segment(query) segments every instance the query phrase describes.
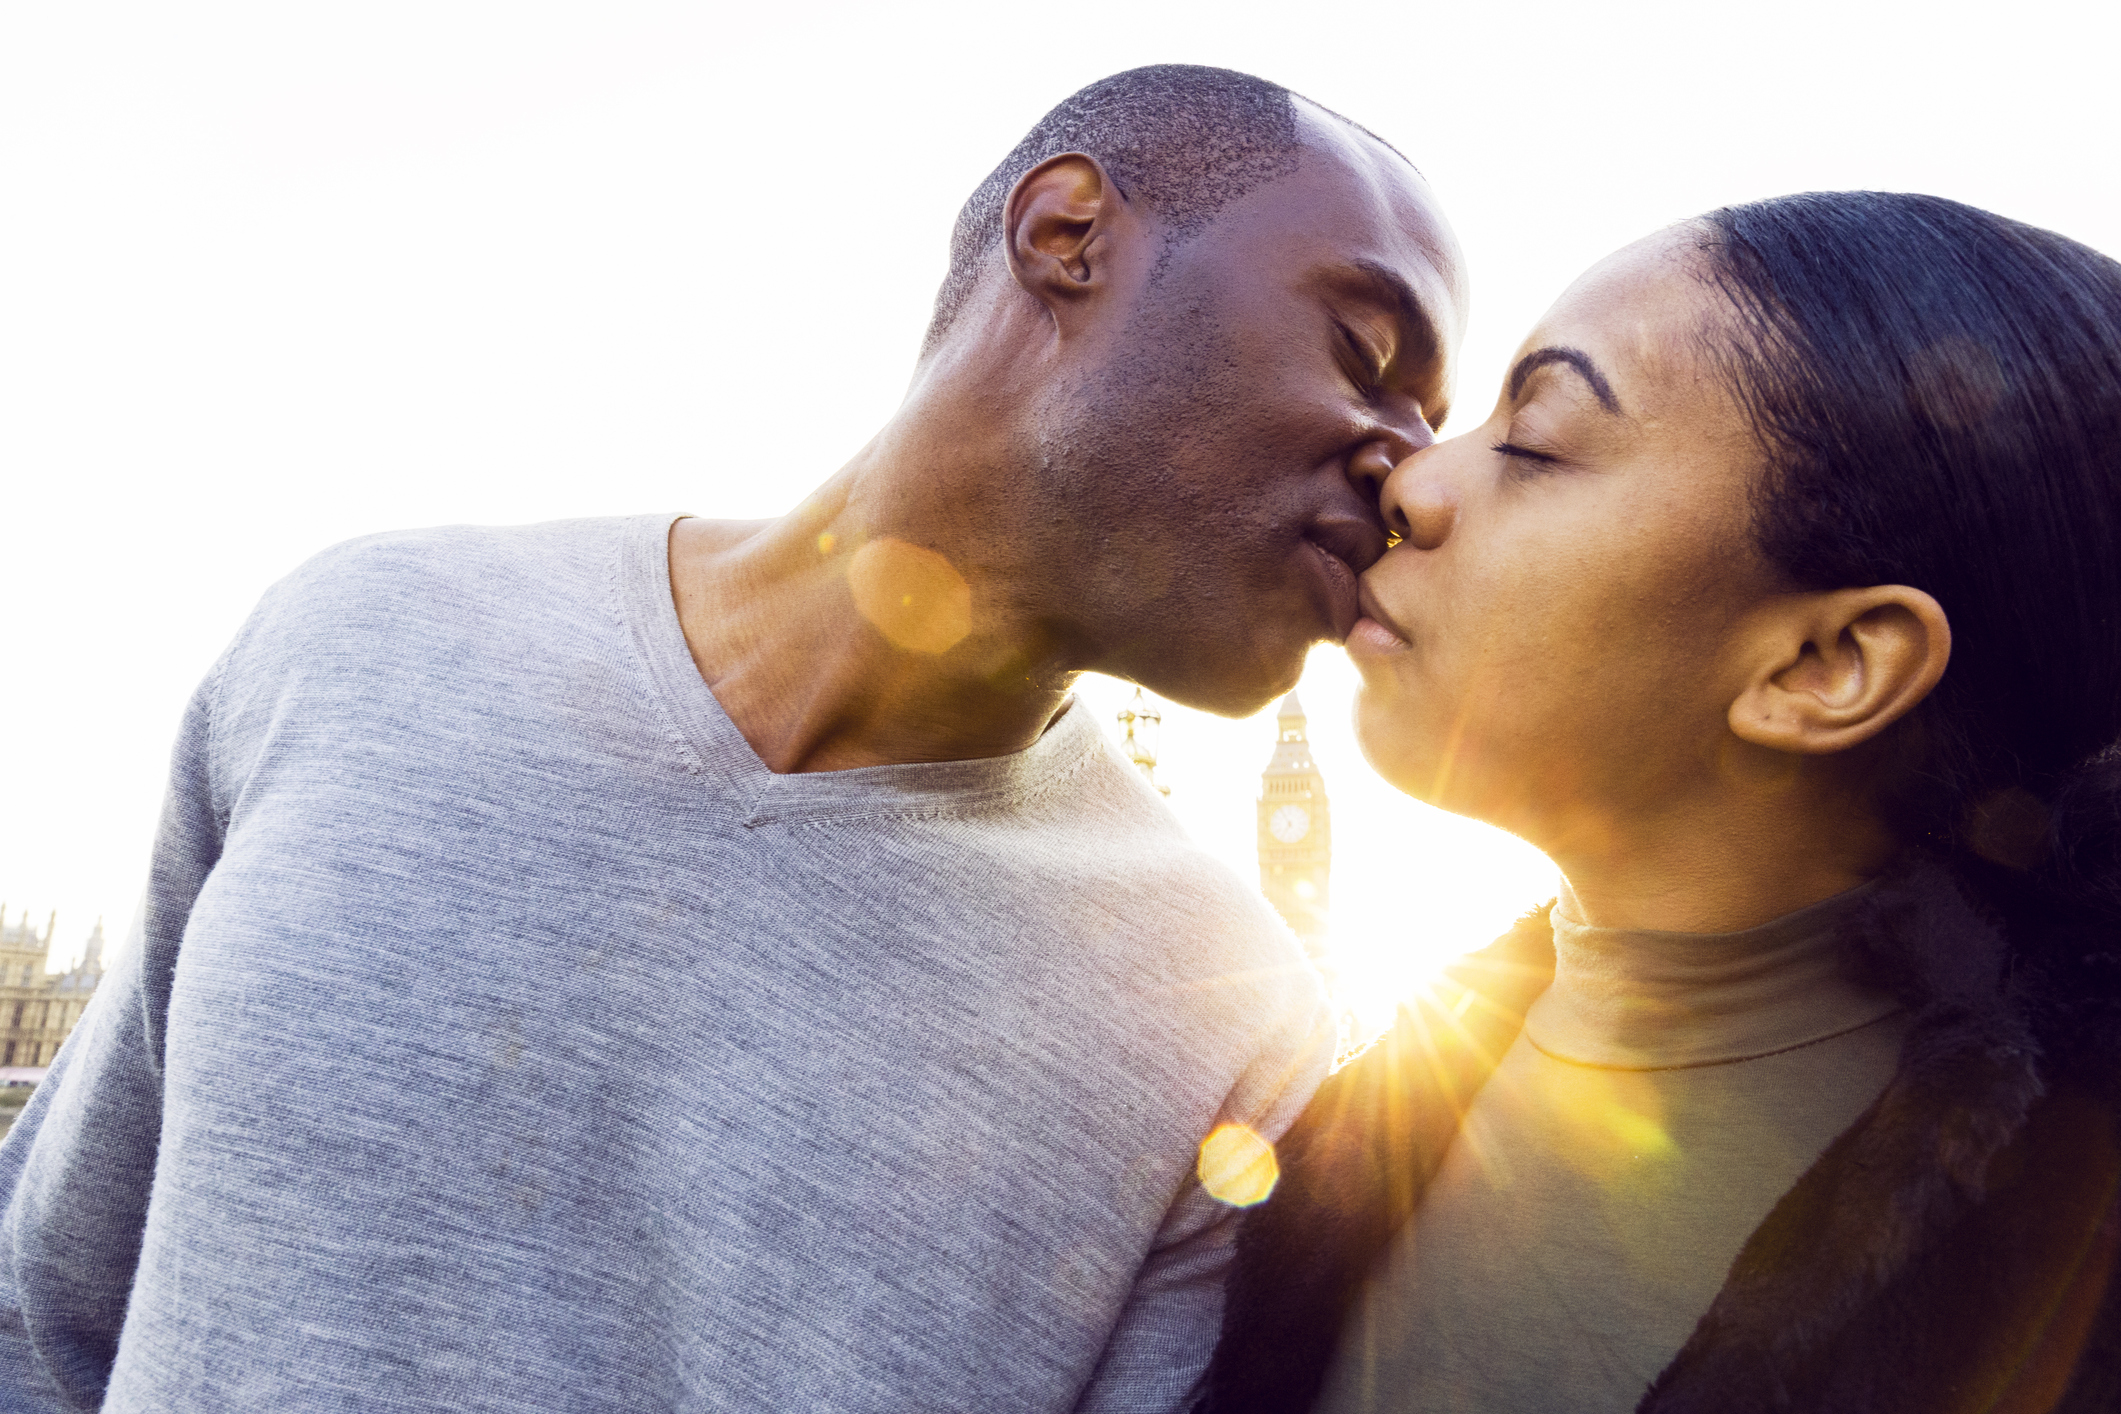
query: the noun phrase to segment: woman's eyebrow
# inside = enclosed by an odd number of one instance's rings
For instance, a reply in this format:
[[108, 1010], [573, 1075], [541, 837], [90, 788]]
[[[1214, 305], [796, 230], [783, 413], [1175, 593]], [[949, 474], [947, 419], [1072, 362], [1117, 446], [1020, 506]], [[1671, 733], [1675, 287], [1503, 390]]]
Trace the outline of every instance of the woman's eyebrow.
[[1588, 355], [1577, 349], [1563, 346], [1549, 346], [1532, 351], [1519, 360], [1512, 370], [1508, 382], [1508, 393], [1513, 400], [1517, 397], [1525, 381], [1538, 368], [1551, 364], [1563, 364], [1573, 369], [1582, 377], [1603, 407], [1609, 412], [1618, 414], [1621, 409], [1608, 381]]

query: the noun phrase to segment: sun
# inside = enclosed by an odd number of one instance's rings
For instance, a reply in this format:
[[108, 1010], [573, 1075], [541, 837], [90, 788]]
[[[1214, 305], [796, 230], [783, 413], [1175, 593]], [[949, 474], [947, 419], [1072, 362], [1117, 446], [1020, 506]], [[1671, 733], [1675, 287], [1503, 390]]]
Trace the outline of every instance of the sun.
[[[1338, 647], [1314, 649], [1298, 689], [1305, 711], [1306, 745], [1330, 799], [1330, 870], [1322, 930], [1307, 940], [1334, 997], [1352, 1017], [1351, 1032], [1362, 1041], [1390, 1026], [1400, 1001], [1435, 979], [1453, 959], [1484, 946], [1554, 894], [1559, 871], [1527, 842], [1491, 826], [1444, 812], [1403, 795], [1380, 778], [1365, 761], [1351, 721], [1358, 676]], [[1296, 849], [1321, 832], [1320, 802], [1265, 797], [1262, 774], [1280, 741], [1279, 703], [1248, 719], [1227, 719], [1162, 702], [1157, 781], [1172, 788], [1166, 803], [1193, 841], [1225, 864], [1240, 887], [1262, 885], [1262, 849]], [[1134, 684], [1089, 676], [1077, 686], [1108, 732], [1134, 695]], [[1284, 875], [1291, 882], [1285, 902], [1299, 918], [1317, 901], [1302, 890], [1318, 886], [1308, 877]]]

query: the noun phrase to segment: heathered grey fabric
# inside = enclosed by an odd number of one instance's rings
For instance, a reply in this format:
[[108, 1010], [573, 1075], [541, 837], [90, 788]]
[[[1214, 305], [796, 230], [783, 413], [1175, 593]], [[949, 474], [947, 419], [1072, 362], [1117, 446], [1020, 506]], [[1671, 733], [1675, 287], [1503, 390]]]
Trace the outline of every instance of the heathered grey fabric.
[[188, 711], [137, 935], [0, 1153], [0, 1410], [184, 1411], [1161, 1410], [1178, 1406], [1213, 1342], [1231, 1216], [1189, 1176], [1198, 1139], [1226, 1118], [1278, 1136], [1325, 1070], [1331, 1043], [1317, 980], [1256, 894], [1196, 850], [1082, 710], [1070, 710], [1030, 749], [1009, 758], [774, 777], [745, 745], [690, 664], [669, 594], [665, 517], [376, 536], [327, 552], [271, 591]]

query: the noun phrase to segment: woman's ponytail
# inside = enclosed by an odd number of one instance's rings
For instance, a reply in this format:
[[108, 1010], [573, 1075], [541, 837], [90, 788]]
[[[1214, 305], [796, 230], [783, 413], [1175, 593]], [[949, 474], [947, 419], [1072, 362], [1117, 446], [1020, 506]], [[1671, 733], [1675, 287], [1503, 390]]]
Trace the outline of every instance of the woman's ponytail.
[[1802, 589], [1906, 583], [1934, 595], [1953, 625], [1953, 658], [1937, 690], [1895, 731], [1904, 750], [1881, 805], [1902, 837], [1948, 863], [2003, 925], [2022, 977], [2032, 977], [2088, 1024], [2068, 1028], [2087, 1040], [2121, 1026], [2121, 940], [2121, 510], [2121, 264], [2066, 238], [1938, 197], [1854, 191], [1795, 196], [1724, 209], [1705, 218], [1707, 275], [1737, 313], [1737, 334], [1716, 345], [1765, 455], [1754, 503], [1754, 536], [1764, 556]]
[[2111, 934], [2107, 946], [2121, 953], [2121, 748], [2108, 748], [2063, 775], [2051, 799], [2045, 851], [2032, 872], [2036, 885], [2056, 902], [2060, 913]]

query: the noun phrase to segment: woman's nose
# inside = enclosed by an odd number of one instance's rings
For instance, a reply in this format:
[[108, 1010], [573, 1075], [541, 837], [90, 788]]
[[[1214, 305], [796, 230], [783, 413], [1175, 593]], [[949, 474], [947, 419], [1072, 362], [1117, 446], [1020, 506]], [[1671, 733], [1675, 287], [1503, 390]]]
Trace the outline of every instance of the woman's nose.
[[1380, 495], [1380, 509], [1389, 529], [1403, 541], [1421, 549], [1437, 549], [1450, 537], [1459, 507], [1455, 489], [1426, 449], [1401, 461], [1385, 479]]

